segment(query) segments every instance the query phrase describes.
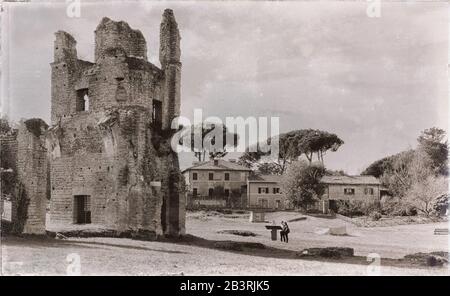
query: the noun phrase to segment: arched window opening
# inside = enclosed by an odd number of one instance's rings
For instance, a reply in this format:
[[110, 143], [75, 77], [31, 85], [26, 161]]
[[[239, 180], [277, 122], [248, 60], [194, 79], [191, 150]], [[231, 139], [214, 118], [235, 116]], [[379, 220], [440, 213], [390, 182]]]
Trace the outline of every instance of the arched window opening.
[[77, 94], [76, 111], [89, 111], [90, 102], [89, 99], [89, 93], [88, 89], [79, 89], [81, 90], [77, 90]]

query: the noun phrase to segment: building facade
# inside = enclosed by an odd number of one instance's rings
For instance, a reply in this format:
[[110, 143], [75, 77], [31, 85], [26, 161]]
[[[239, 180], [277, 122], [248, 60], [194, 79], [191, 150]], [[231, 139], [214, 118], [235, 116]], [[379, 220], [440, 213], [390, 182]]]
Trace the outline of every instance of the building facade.
[[253, 175], [248, 178], [247, 183], [247, 190], [248, 188], [247, 197], [247, 207], [250, 208], [269, 209], [278, 210], [291, 209], [292, 207], [289, 201], [286, 197], [282, 190], [282, 186], [281, 184], [283, 176], [277, 175]]
[[206, 162], [196, 164], [189, 168], [184, 170], [183, 172], [188, 190], [187, 199], [187, 204], [192, 205], [217, 206], [221, 207], [230, 206], [244, 206], [246, 202], [247, 184], [247, 179], [251, 170], [238, 164], [234, 161], [226, 161], [221, 159], [217, 159]]
[[336, 212], [337, 208], [336, 201], [359, 201], [374, 202], [379, 201], [381, 197], [380, 194], [381, 184], [379, 180], [372, 176], [324, 176], [321, 181], [322, 183], [326, 184], [326, 191], [317, 205], [318, 209], [327, 214], [330, 210]]
[[[337, 201], [361, 201], [372, 202], [379, 201], [381, 197], [380, 194], [381, 185], [379, 180], [372, 176], [325, 176], [320, 180], [326, 186], [324, 195], [314, 204], [309, 208], [318, 210], [324, 213], [333, 212], [337, 212]], [[293, 206], [282, 191], [282, 182], [283, 176], [275, 175], [254, 175], [249, 177], [247, 182], [248, 194], [248, 207], [275, 210], [293, 209]]]

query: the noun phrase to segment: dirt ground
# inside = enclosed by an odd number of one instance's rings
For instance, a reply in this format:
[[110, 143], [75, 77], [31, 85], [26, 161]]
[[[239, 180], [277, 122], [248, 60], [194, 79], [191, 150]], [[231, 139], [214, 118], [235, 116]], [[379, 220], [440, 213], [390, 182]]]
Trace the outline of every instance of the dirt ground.
[[[448, 268], [413, 266], [396, 263], [396, 259], [408, 254], [419, 252], [448, 251], [449, 240], [447, 235], [438, 236], [433, 234], [435, 228], [449, 227], [446, 223], [423, 224], [368, 228], [360, 228], [338, 219], [330, 219], [307, 216], [307, 219], [289, 223], [291, 231], [288, 244], [270, 240], [270, 233], [264, 227], [265, 223], [249, 223], [247, 215], [237, 214], [225, 215], [215, 212], [190, 212], [187, 216], [186, 229], [192, 239], [181, 241], [142, 241], [123, 238], [70, 238], [66, 239], [2, 237], [2, 274], [7, 275], [28, 275], [32, 274], [51, 275], [72, 273], [86, 275], [378, 275], [450, 275]], [[300, 259], [295, 255], [306, 247], [342, 246], [354, 248], [356, 257], [352, 259]], [[265, 245], [265, 249], [224, 250], [213, 247], [215, 241], [231, 241], [261, 243]], [[299, 214], [291, 212], [278, 212], [266, 214], [266, 220], [278, 222], [299, 218]], [[346, 226], [349, 235], [345, 236], [322, 234], [327, 227]], [[228, 233], [222, 230], [239, 230], [253, 233], [257, 236], [242, 236]], [[371, 253], [379, 254], [382, 262], [368, 262], [366, 256]]]
[[[408, 254], [418, 252], [449, 251], [449, 237], [445, 235], [434, 235], [434, 228], [448, 228], [448, 223], [414, 224], [383, 227], [359, 227], [339, 219], [331, 219], [308, 216], [303, 220], [288, 223], [291, 231], [289, 235], [289, 244], [270, 241], [270, 232], [264, 228], [265, 223], [249, 223], [246, 215], [223, 215], [219, 213], [191, 212], [188, 216], [186, 227], [190, 234], [211, 239], [224, 240], [230, 239], [260, 242], [270, 246], [298, 251], [306, 248], [317, 247], [351, 247], [355, 249], [355, 255], [366, 256], [371, 253], [377, 253], [384, 258], [400, 258]], [[282, 221], [293, 220], [302, 216], [295, 212], [275, 212], [266, 214], [266, 221], [278, 224]], [[348, 236], [337, 236], [320, 234], [327, 228], [345, 226], [347, 230]], [[233, 235], [216, 233], [221, 230], [243, 230], [255, 232], [256, 237], [244, 237]]]

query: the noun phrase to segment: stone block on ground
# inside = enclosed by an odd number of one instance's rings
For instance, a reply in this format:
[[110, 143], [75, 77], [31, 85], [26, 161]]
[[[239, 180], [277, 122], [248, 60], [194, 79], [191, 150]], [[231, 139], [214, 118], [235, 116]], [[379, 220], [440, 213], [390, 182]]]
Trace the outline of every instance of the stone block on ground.
[[214, 248], [236, 251], [243, 251], [245, 247], [246, 248], [253, 249], [265, 249], [265, 245], [260, 243], [249, 242], [245, 242], [225, 241], [219, 241], [214, 243]]
[[335, 258], [350, 257], [354, 256], [354, 250], [353, 248], [343, 247], [327, 247], [325, 248], [312, 248], [306, 249], [299, 253], [298, 256], [301, 257], [314, 257]]
[[245, 236], [245, 237], [249, 236], [253, 237], [258, 235], [250, 231], [242, 230], [221, 230], [216, 233], [223, 234], [230, 234], [234, 235]]
[[253, 211], [251, 211], [250, 214], [249, 221], [253, 223], [258, 222], [265, 222], [265, 212]]
[[402, 259], [409, 261], [425, 266], [443, 266], [444, 264], [448, 264], [448, 252], [438, 252], [424, 253], [420, 252], [418, 253], [411, 254], [404, 256], [404, 258]]
[[332, 235], [345, 235], [349, 234], [347, 232], [346, 226], [341, 226], [337, 227], [330, 227], [329, 234]]

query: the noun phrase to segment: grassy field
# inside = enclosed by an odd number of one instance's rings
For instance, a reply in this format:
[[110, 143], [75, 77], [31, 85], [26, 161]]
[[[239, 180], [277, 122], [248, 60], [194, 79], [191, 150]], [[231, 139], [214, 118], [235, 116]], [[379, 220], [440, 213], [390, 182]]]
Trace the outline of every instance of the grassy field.
[[[80, 259], [81, 274], [87, 275], [253, 275], [362, 275], [377, 272], [365, 257], [370, 253], [377, 253], [382, 257], [379, 272], [383, 275], [449, 275], [448, 268], [427, 267], [400, 263], [396, 259], [415, 252], [448, 251], [448, 236], [434, 236], [433, 229], [439, 227], [448, 227], [447, 223], [392, 226], [372, 228], [360, 228], [338, 219], [317, 218], [309, 216], [304, 220], [289, 223], [291, 230], [289, 244], [270, 240], [270, 236], [263, 223], [249, 223], [247, 215], [237, 214], [225, 215], [215, 212], [190, 212], [187, 217], [186, 228], [190, 235], [188, 239], [181, 241], [143, 241], [119, 238], [72, 238], [66, 239], [2, 237], [2, 274], [65, 274], [72, 269], [68, 259], [76, 257]], [[306, 247], [342, 246], [354, 248], [356, 257], [345, 259], [299, 259], [296, 254]], [[245, 248], [239, 251], [223, 250], [216, 247], [217, 241], [250, 242], [264, 244], [264, 249]], [[267, 220], [278, 223], [282, 220], [290, 220], [298, 218], [299, 214], [291, 212], [277, 212], [266, 215]], [[322, 233], [325, 228], [346, 225], [349, 236], [334, 236]], [[223, 230], [237, 230], [251, 232], [256, 236], [241, 236], [227, 233]]]

